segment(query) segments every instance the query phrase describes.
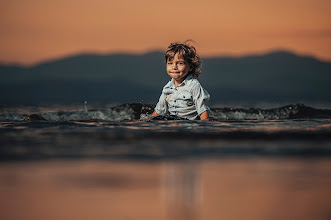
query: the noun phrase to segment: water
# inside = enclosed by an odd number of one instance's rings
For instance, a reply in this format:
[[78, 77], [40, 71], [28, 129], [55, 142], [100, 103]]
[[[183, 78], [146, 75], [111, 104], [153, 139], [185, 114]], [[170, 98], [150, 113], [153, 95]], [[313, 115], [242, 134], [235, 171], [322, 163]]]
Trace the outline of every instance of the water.
[[88, 110], [85, 104], [83, 109], [64, 110], [66, 106], [59, 106], [49, 109], [32, 107], [28, 108], [4, 109], [0, 115], [1, 122], [0, 126], [1, 138], [0, 159], [5, 160], [28, 160], [58, 158], [81, 158], [116, 159], [120, 158], [141, 159], [155, 159], [185, 157], [195, 157], [199, 158], [211, 156], [227, 157], [232, 156], [322, 156], [329, 157], [331, 153], [330, 145], [331, 115], [330, 110], [315, 109], [301, 104], [282, 107], [268, 110], [256, 109], [215, 108], [211, 110], [212, 121], [168, 120], [164, 117], [158, 118], [163, 120], [151, 120], [149, 116], [153, 110], [153, 106], [138, 104], [126, 104], [117, 106]]
[[212, 108], [212, 121], [164, 120], [152, 120], [147, 116], [153, 111], [153, 105], [131, 104], [104, 106], [90, 106], [86, 103], [81, 106], [69, 106], [57, 105], [42, 107], [21, 106], [7, 107], [3, 106], [0, 110], [0, 203], [0, 219], [79, 219], [242, 219], [329, 219], [331, 215], [331, 174], [331, 118], [330, 110], [313, 108], [299, 104], [270, 109]]

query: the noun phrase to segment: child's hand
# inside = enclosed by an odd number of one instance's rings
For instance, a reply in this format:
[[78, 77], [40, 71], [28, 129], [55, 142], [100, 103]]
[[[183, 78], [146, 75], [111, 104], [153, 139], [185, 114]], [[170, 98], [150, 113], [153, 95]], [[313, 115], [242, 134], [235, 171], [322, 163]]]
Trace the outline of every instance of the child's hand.
[[154, 111], [151, 116], [151, 117], [155, 117], [160, 115], [155, 111]]
[[204, 111], [206, 112], [201, 113], [200, 118], [200, 120], [208, 120], [209, 122], [210, 119], [208, 111]]

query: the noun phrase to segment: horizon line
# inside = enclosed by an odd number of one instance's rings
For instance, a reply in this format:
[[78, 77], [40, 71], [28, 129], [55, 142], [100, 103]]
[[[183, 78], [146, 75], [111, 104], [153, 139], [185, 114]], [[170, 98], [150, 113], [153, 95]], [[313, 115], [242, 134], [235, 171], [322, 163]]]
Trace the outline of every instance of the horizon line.
[[[65, 55], [61, 55], [43, 59], [38, 61], [27, 63], [16, 61], [11, 62], [1, 61], [0, 59], [0, 66], [12, 66], [25, 68], [29, 68], [44, 64], [79, 56], [90, 55], [98, 56], [121, 55], [133, 55], [140, 56], [152, 53], [164, 53], [163, 49], [149, 49], [138, 52], [121, 50], [117, 51], [107, 52], [88, 50], [84, 51], [69, 53]], [[323, 62], [331, 63], [331, 59], [321, 58], [311, 53], [302, 53], [286, 48], [277, 47], [279, 48], [273, 48], [264, 50], [248, 52], [244, 53], [218, 53], [207, 55], [203, 55], [199, 56], [203, 59], [220, 58], [241, 58], [255, 56], [264, 56], [270, 54], [279, 52], [283, 52], [291, 54], [302, 57], [306, 57], [314, 59]]]

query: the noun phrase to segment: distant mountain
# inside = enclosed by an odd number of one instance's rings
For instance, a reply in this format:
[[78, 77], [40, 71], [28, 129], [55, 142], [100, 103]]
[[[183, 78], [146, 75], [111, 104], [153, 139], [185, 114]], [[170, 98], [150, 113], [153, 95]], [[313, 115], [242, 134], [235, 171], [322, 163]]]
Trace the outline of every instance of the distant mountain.
[[[162, 88], [169, 79], [165, 71], [164, 56], [162, 52], [153, 52], [141, 55], [123, 54], [100, 55], [96, 54], [83, 54], [47, 62], [28, 68], [17, 66], [0, 65], [0, 104], [7, 104], [55, 102], [63, 103], [82, 102], [86, 100], [93, 102], [142, 102], [156, 103]], [[236, 102], [256, 102], [260, 101], [271, 102], [304, 102], [308, 101], [331, 102], [331, 63], [321, 61], [311, 57], [301, 56], [285, 51], [278, 51], [267, 54], [238, 57], [225, 57], [203, 58], [203, 73], [199, 79], [212, 96], [211, 103]]]

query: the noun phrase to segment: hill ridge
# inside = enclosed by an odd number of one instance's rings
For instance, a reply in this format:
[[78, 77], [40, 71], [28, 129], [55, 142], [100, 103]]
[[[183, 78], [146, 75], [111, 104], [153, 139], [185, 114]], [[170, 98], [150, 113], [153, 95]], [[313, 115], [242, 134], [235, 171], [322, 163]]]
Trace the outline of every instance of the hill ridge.
[[[68, 100], [83, 99], [83, 97], [92, 97], [95, 101], [102, 98], [103, 102], [110, 96], [109, 100], [139, 102], [141, 98], [133, 99], [133, 94], [139, 94], [145, 100], [149, 99], [155, 102], [159, 96], [162, 88], [169, 78], [165, 71], [164, 54], [158, 51], [151, 51], [144, 54], [102, 54], [86, 53], [55, 60], [27, 68], [22, 68], [15, 66], [0, 66], [0, 102], [12, 102], [32, 99], [37, 100], [51, 100], [62, 101], [64, 97]], [[199, 80], [212, 96], [212, 99], [219, 103], [228, 100], [279, 101], [283, 102], [288, 100], [292, 103], [303, 102], [307, 100], [331, 101], [331, 62], [324, 62], [309, 56], [301, 56], [288, 51], [278, 50], [266, 54], [252, 55], [241, 57], [228, 57], [202, 58], [203, 63], [202, 74]], [[113, 97], [109, 94], [117, 94]]]
[[[90, 57], [97, 57], [101, 58], [121, 56], [130, 56], [137, 57], [141, 56], [158, 55], [164, 55], [164, 52], [157, 50], [153, 50], [143, 53], [128, 53], [130, 52], [107, 53], [87, 52], [77, 53], [52, 59], [48, 59], [32, 65], [12, 64], [6, 64], [0, 61], [0, 67], [15, 68], [29, 69], [34, 68], [41, 65], [60, 62], [61, 61], [81, 58]], [[293, 57], [306, 58], [316, 60], [323, 63], [331, 63], [331, 61], [326, 61], [318, 58], [312, 55], [296, 53], [290, 50], [284, 49], [275, 49], [259, 53], [251, 53], [243, 55], [223, 55], [205, 56], [201, 56], [203, 60], [210, 59], [233, 59], [256, 58], [260, 58], [272, 56], [289, 56]]]

